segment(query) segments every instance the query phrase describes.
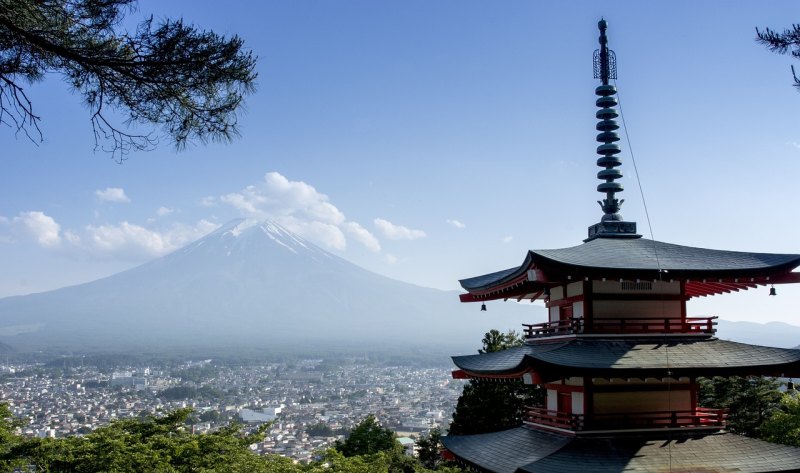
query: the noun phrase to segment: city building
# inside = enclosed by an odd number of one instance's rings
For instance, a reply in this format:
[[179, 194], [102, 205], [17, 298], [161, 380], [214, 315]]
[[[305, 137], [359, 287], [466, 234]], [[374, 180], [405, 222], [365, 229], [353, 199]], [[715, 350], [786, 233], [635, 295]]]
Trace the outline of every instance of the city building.
[[524, 325], [525, 345], [501, 351], [454, 358], [454, 377], [492, 382], [521, 382], [543, 386], [546, 391], [545, 406], [527, 408], [523, 426], [494, 433], [444, 437], [445, 454], [476, 470], [503, 473], [521, 472], [722, 471], [759, 472], [800, 471], [800, 449], [743, 437], [726, 431], [726, 412], [698, 407], [698, 377], [729, 376], [800, 376], [800, 350], [749, 345], [717, 339], [715, 317], [691, 317], [686, 311], [688, 299], [760, 287], [800, 282], [800, 255], [737, 252], [688, 247], [646, 239], [637, 233], [636, 222], [625, 221], [619, 213], [622, 202], [615, 194], [622, 192], [618, 138], [616, 87], [609, 82], [617, 77], [614, 54], [607, 48], [606, 21], [600, 20], [600, 47], [595, 54], [595, 75], [603, 82], [596, 89], [598, 112], [598, 191], [604, 194], [601, 222], [591, 225], [583, 244], [561, 249], [529, 251], [520, 266], [460, 281], [466, 293], [461, 295], [462, 302], [485, 302], [491, 300], [543, 300], [548, 310], [548, 322]]

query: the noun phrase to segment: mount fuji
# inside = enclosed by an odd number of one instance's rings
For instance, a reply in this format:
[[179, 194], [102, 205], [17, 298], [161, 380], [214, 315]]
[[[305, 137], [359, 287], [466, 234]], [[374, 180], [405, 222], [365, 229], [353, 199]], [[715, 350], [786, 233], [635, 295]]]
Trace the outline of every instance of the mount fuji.
[[42, 293], [0, 299], [0, 341], [22, 351], [46, 348], [78, 350], [151, 349], [170, 347], [272, 347], [328, 343], [344, 347], [355, 342], [373, 345], [440, 344], [477, 348], [482, 334], [491, 328], [520, 328], [519, 324], [544, 319], [544, 308], [519, 304], [495, 304], [490, 315], [480, 312], [475, 304], [460, 304], [456, 291], [443, 291], [401, 282], [370, 272], [322, 249], [273, 222], [235, 220], [175, 252], [132, 269], [95, 281]]

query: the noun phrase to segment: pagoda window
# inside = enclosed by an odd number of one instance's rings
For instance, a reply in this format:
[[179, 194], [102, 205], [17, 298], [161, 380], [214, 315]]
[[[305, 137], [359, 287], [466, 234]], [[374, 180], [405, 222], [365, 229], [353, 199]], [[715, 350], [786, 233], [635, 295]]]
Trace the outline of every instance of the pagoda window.
[[596, 294], [637, 294], [660, 295], [679, 295], [681, 292], [681, 285], [679, 281], [652, 281], [630, 280], [597, 280], [593, 282], [593, 292]]

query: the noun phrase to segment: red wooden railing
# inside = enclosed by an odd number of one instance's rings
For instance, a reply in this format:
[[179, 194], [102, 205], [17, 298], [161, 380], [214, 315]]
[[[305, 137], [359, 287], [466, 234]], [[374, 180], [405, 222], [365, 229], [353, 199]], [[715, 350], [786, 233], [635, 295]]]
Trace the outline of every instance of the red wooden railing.
[[609, 318], [595, 319], [592, 324], [587, 326], [583, 318], [572, 318], [564, 320], [534, 324], [523, 324], [523, 330], [527, 338], [534, 338], [555, 335], [589, 333], [612, 334], [632, 334], [685, 333], [712, 334], [716, 333], [717, 317], [688, 317], [684, 319], [676, 318]]
[[526, 406], [525, 410], [524, 421], [536, 424], [564, 429], [576, 431], [583, 430], [584, 424], [584, 416], [557, 411], [548, 410], [543, 408], [531, 407]]
[[524, 420], [529, 423], [544, 426], [576, 431], [616, 430], [637, 429], [682, 428], [722, 428], [726, 427], [727, 411], [723, 409], [698, 408], [692, 411], [667, 411], [596, 414], [591, 416], [579, 415], [533, 407], [526, 407]]

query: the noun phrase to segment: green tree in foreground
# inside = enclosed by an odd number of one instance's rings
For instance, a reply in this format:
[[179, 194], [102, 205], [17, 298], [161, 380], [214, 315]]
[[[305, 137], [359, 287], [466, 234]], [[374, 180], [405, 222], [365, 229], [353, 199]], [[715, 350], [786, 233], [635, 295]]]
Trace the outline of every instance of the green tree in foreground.
[[780, 408], [768, 419], [760, 427], [761, 438], [768, 441], [800, 447], [800, 399], [794, 391], [787, 393], [781, 397]]
[[[376, 450], [369, 454], [347, 456], [333, 448], [323, 453], [322, 460], [308, 465], [296, 464], [290, 459], [275, 455], [258, 455], [248, 448], [251, 444], [260, 440], [266, 427], [251, 435], [244, 435], [238, 425], [229, 425], [209, 434], [193, 434], [184, 426], [191, 413], [190, 409], [178, 410], [160, 417], [148, 416], [136, 419], [115, 421], [82, 437], [38, 439], [25, 439], [13, 432], [20, 423], [13, 418], [6, 404], [0, 404], [0, 471], [27, 471], [31, 467], [38, 472], [92, 473], [96, 472], [137, 473], [145, 472], [178, 473], [224, 472], [229, 473], [427, 473], [433, 471], [425, 468], [417, 460], [403, 454], [402, 447], [380, 427], [369, 417], [356, 427], [356, 439], [362, 434], [373, 434], [377, 440], [372, 447], [363, 447], [365, 451]], [[463, 471], [453, 466], [440, 466], [435, 470], [441, 473], [457, 473]], [[387, 437], [391, 439], [391, 446], [386, 441]], [[378, 446], [389, 447], [381, 450]]]
[[151, 134], [140, 134], [112, 123], [113, 117], [120, 116], [125, 123], [160, 127], [179, 149], [192, 140], [229, 140], [237, 134], [237, 112], [246, 94], [254, 90], [256, 57], [243, 49], [243, 41], [235, 36], [229, 39], [208, 31], [199, 30], [178, 20], [146, 18], [133, 32], [122, 29], [126, 14], [136, 9], [136, 0], [0, 0], [0, 123], [34, 139], [41, 140], [40, 119], [24, 86], [52, 74], [61, 76], [71, 91], [81, 96], [88, 109], [96, 145], [122, 161], [131, 150], [151, 149], [158, 141]]
[[10, 452], [22, 439], [15, 434], [15, 430], [22, 425], [21, 421], [14, 419], [10, 410], [7, 404], [3, 403], [0, 406], [0, 470], [5, 471], [11, 470], [13, 466], [17, 464]]
[[441, 451], [443, 447], [441, 443], [441, 430], [437, 427], [432, 429], [431, 429], [427, 436], [423, 436], [416, 441], [417, 455], [420, 462], [425, 468], [436, 469], [442, 462]]
[[351, 432], [343, 442], [337, 442], [335, 449], [340, 452], [346, 457], [374, 454], [380, 452], [390, 452], [396, 449], [399, 445], [396, 440], [395, 433], [391, 430], [380, 425], [374, 415], [369, 415], [353, 428]]
[[[520, 382], [502, 383], [485, 380], [471, 380], [465, 386], [457, 404], [449, 430], [450, 435], [465, 435], [494, 432], [522, 425], [525, 405], [540, 405], [543, 401], [543, 390], [537, 386], [526, 385]], [[493, 329], [486, 333], [482, 341], [483, 346], [478, 353], [491, 353], [522, 345], [524, 340], [515, 332], [511, 331], [505, 334]]]
[[759, 430], [762, 424], [778, 410], [781, 402], [781, 395], [778, 382], [772, 378], [754, 377], [715, 377], [711, 379], [700, 378], [699, 402], [702, 407], [725, 408], [729, 410], [728, 419], [728, 429], [734, 432], [751, 437], [760, 438]]
[[262, 438], [261, 431], [253, 435], [241, 435], [239, 427], [235, 425], [224, 427], [215, 432], [201, 435], [193, 435], [183, 426], [190, 415], [191, 409], [182, 409], [158, 418], [150, 417], [143, 419], [121, 420], [96, 430], [83, 437], [71, 437], [60, 439], [33, 439], [22, 441], [10, 449], [10, 461], [36, 465], [37, 471], [92, 472], [102, 471], [131, 472], [157, 471], [170, 472], [224, 471], [236, 472], [258, 471], [272, 471], [267, 468], [277, 460], [258, 457], [249, 450], [248, 446]]

